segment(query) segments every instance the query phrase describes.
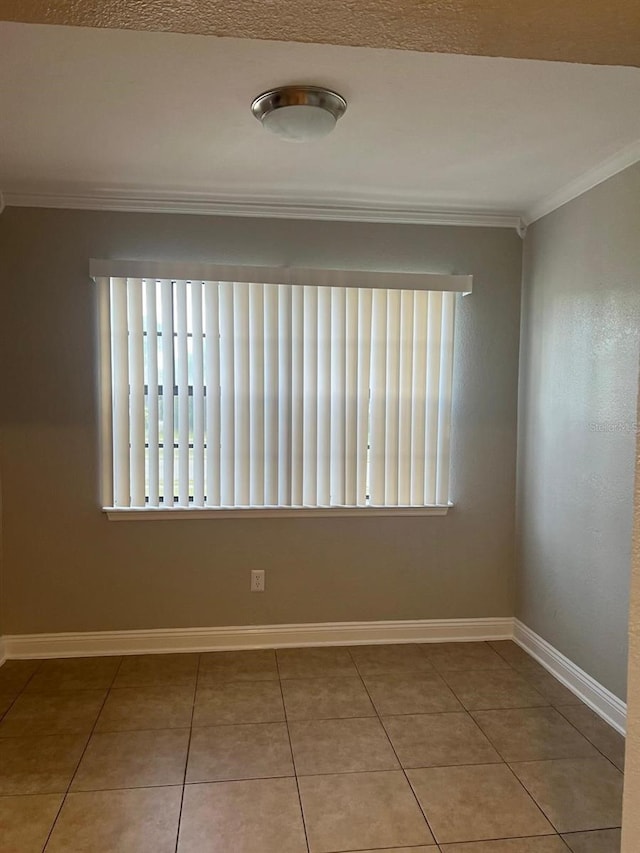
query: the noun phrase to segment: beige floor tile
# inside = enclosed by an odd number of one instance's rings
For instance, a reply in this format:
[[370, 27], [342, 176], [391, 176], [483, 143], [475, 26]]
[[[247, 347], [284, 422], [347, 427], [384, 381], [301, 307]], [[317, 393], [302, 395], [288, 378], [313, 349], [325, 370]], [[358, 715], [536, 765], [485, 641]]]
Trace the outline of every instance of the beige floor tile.
[[625, 748], [625, 738], [616, 731], [589, 708], [583, 704], [573, 706], [558, 706], [558, 711], [570, 721], [581, 733], [595, 745], [597, 749], [613, 762], [620, 770], [624, 770]]
[[57, 814], [63, 799], [63, 794], [43, 794], [43, 795], [0, 797], [0, 849], [8, 853], [41, 853]]
[[390, 848], [384, 848], [384, 850], [376, 849], [378, 850], [369, 850], [359, 851], [356, 853], [437, 853], [438, 849], [436, 845], [429, 845], [425, 846], [421, 845], [422, 846], [417, 846], [397, 848], [398, 847]]
[[307, 775], [387, 770], [396, 770], [399, 765], [383, 727], [377, 718], [325, 720], [311, 721], [295, 721], [288, 723], [297, 775]]
[[157, 788], [74, 793], [67, 796], [46, 849], [47, 853], [135, 853], [174, 853], [180, 811], [181, 787]]
[[308, 679], [288, 680], [281, 682], [287, 718], [289, 720], [326, 719], [375, 716], [375, 711], [367, 693], [360, 678], [312, 678]]
[[383, 718], [383, 722], [403, 767], [412, 768], [438, 766], [500, 763], [502, 760], [480, 729], [467, 713], [449, 713], [444, 714], [410, 715]]
[[438, 849], [435, 845], [422, 845], [421, 846], [417, 846], [397, 848], [398, 847], [390, 848], [384, 848], [384, 850], [376, 849], [378, 850], [370, 850], [358, 851], [358, 853], [437, 853]]
[[415, 714], [460, 711], [462, 707], [453, 693], [440, 676], [435, 673], [425, 672], [397, 675], [383, 675], [372, 677], [365, 677], [365, 684], [377, 711], [381, 715]]
[[69, 690], [73, 691], [84, 690], [104, 690], [110, 687], [120, 664], [121, 657], [99, 657], [56, 659], [42, 661], [40, 666], [26, 687], [27, 692], [48, 692], [55, 693]]
[[295, 779], [268, 779], [186, 786], [180, 826], [178, 853], [306, 853], [306, 842]]
[[262, 723], [257, 724], [220, 726], [194, 729], [191, 739], [186, 779], [188, 783], [294, 776], [294, 771], [286, 723]]
[[618, 829], [605, 830], [571, 834], [566, 834], [562, 837], [573, 853], [620, 853], [621, 845], [621, 831]]
[[229, 651], [205, 653], [201, 655], [198, 681], [200, 685], [218, 681], [261, 681], [278, 680], [278, 673], [275, 650], [248, 650], [246, 651]]
[[112, 687], [137, 687], [168, 684], [195, 684], [198, 667], [198, 654], [153, 654], [151, 655], [142, 655], [124, 656]]
[[437, 644], [423, 644], [429, 660], [438, 671], [487, 670], [508, 668], [506, 661], [485, 642], [453, 642]]
[[279, 683], [269, 682], [222, 682], [214, 686], [197, 687], [193, 726], [207, 726], [227, 724], [284, 721], [284, 710]]
[[95, 734], [91, 738], [73, 781], [71, 791], [85, 791], [124, 788], [179, 785], [183, 783], [189, 740], [189, 729], [170, 729], [166, 730], [120, 732]]
[[446, 844], [441, 847], [442, 853], [568, 853], [566, 846], [558, 835], [512, 839], [508, 839], [493, 841], [487, 841], [456, 844]]
[[38, 660], [7, 660], [0, 668], [0, 693], [15, 696], [23, 689], [39, 667], [42, 661]]
[[549, 673], [540, 666], [538, 671], [534, 672], [532, 671], [520, 670], [521, 674], [532, 686], [552, 704], [556, 706], [582, 705], [581, 700], [576, 696]]
[[570, 759], [517, 763], [511, 765], [514, 771], [559, 832], [566, 833], [621, 826], [622, 791], [623, 775], [606, 759], [599, 756], [594, 759]]
[[191, 685], [170, 685], [111, 689], [97, 721], [96, 731], [112, 731], [143, 730], [190, 727], [195, 696], [195, 687]]
[[490, 641], [489, 645], [515, 669], [523, 669], [540, 666], [524, 649], [512, 640], [505, 640], [501, 641]]
[[476, 711], [471, 714], [505, 761], [529, 761], [559, 758], [588, 757], [598, 757], [597, 750], [554, 708], [515, 709], [495, 711]]
[[423, 649], [425, 647], [415, 644], [398, 644], [394, 645], [383, 645], [357, 646], [351, 647], [351, 654], [362, 676], [375, 676], [385, 674], [398, 674], [412, 672], [432, 671], [433, 669]]
[[425, 813], [438, 842], [443, 843], [496, 839], [553, 833], [553, 828], [506, 765], [494, 765], [450, 767], [409, 770], [407, 774]]
[[56, 735], [24, 738], [9, 738], [0, 740], [0, 795], [8, 795], [63, 792], [67, 789], [87, 742], [87, 736], [69, 735]]
[[342, 677], [354, 676], [358, 674], [348, 649], [343, 647], [322, 647], [318, 648], [301, 648], [281, 649], [277, 650], [277, 657], [279, 673], [282, 679]]
[[544, 706], [549, 704], [548, 700], [536, 691], [522, 676], [510, 669], [442, 672], [442, 676], [465, 707], [470, 710], [520, 708]]
[[332, 851], [362, 850], [368, 847], [380, 848], [428, 845], [434, 841], [403, 773], [399, 771], [301, 777], [298, 781], [311, 853], [328, 853]]
[[53, 694], [24, 693], [19, 696], [0, 724], [0, 738], [7, 737], [64, 734], [90, 734], [106, 696], [106, 690], [84, 690], [82, 691], [70, 691]]

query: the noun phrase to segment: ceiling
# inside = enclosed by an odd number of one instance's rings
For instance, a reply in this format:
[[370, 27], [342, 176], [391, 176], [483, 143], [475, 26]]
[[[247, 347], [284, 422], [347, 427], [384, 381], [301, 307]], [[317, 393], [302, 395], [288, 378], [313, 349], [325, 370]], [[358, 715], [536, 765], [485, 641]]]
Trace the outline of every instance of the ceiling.
[[175, 32], [232, 37], [404, 49], [433, 52], [555, 60], [608, 65], [640, 65], [640, 4], [635, 0], [532, 0], [521, 2], [510, 0], [336, 0], [175, 0], [50, 0], [0, 0], [0, 20], [66, 25]]
[[[433, 221], [433, 215], [468, 215], [488, 224], [505, 224], [510, 217], [532, 218], [640, 158], [640, 69], [560, 63], [133, 31], [0, 23], [0, 187], [6, 203], [134, 209], [174, 209], [365, 218], [393, 218], [403, 221]], [[346, 114], [331, 137], [304, 146], [286, 143], [266, 133], [248, 111], [252, 97], [267, 88], [287, 83], [316, 83], [337, 89], [350, 103]]]

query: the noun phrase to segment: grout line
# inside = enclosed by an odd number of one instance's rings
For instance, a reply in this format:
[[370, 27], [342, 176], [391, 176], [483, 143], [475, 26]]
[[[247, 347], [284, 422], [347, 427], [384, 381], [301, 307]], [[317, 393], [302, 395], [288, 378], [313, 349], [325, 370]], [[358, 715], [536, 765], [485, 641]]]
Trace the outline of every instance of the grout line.
[[189, 763], [191, 742], [193, 731], [193, 724], [200, 671], [202, 655], [198, 652], [197, 660], [195, 684], [193, 686], [193, 697], [186, 754], [185, 759], [185, 764], [178, 817], [176, 832], [175, 851], [177, 853], [178, 849], [182, 816], [187, 774]]
[[[586, 734], [570, 719], [562, 712], [562, 707], [577, 707], [575, 706], [561, 706], [553, 708], [562, 716], [562, 718], [567, 722], [584, 738], [619, 772], [624, 775], [624, 770], [621, 770], [609, 756]], [[603, 725], [607, 725], [602, 719]], [[614, 732], [616, 731], [612, 728]]]
[[299, 805], [306, 845], [307, 849], [307, 853], [310, 853], [310, 847], [306, 823], [300, 790], [300, 788], [290, 733], [285, 701], [282, 686], [282, 680], [280, 677], [280, 671], [277, 651], [275, 652], [276, 666], [278, 673], [278, 681], [283, 709], [286, 730], [290, 748], [291, 758]]
[[[434, 841], [437, 843], [437, 839], [435, 833], [410, 781], [406, 771], [399, 757], [378, 711], [370, 694], [364, 679], [363, 680], [364, 687], [375, 710], [379, 724], [383, 731], [392, 750], [401, 771], [418, 807], [419, 811], [422, 815], [428, 830]], [[355, 660], [352, 654], [352, 660]]]
[[535, 805], [545, 819], [558, 835], [561, 833], [558, 828], [538, 803], [536, 799], [523, 782], [517, 775], [509, 763], [505, 762], [506, 765], [513, 776]]
[[95, 731], [98, 720], [103, 710], [110, 692], [111, 687], [115, 681], [123, 660], [121, 656], [110, 683], [105, 692], [104, 698], [97, 714], [83, 750], [77, 762], [74, 770], [70, 778], [66, 791], [64, 791], [60, 807], [52, 824], [43, 847], [44, 852], [47, 847], [63, 808], [80, 765], [86, 753], [88, 746]]
[[[440, 767], [483, 766], [496, 766], [500, 763], [505, 764], [513, 776], [547, 821], [553, 828], [553, 823], [515, 772], [511, 764], [518, 764], [522, 762], [509, 762], [504, 759], [489, 737], [472, 715], [471, 710], [478, 711], [509, 711], [524, 710], [532, 708], [553, 708], [588, 742], [619, 772], [622, 772], [606, 754], [569, 719], [561, 711], [562, 706], [555, 705], [548, 701], [546, 697], [541, 694], [542, 698], [549, 702], [544, 706], [522, 706], [518, 708], [474, 709], [466, 709], [461, 702], [461, 707], [454, 711], [443, 711], [419, 712], [417, 716], [428, 716], [434, 714], [447, 715], [465, 713], [486, 739], [496, 750], [500, 758], [499, 762], [484, 762], [472, 765], [436, 765]], [[382, 727], [387, 739], [399, 765], [398, 769], [402, 772], [410, 788], [428, 827], [435, 840], [435, 835], [430, 825], [426, 814], [420, 803], [406, 772], [407, 769], [412, 770], [421, 768], [404, 768], [397, 754], [390, 737], [384, 725], [383, 718], [372, 699], [364, 677], [349, 647], [346, 647], [356, 668], [356, 672], [352, 675], [346, 676], [333, 676], [327, 675], [319, 676], [320, 679], [357, 679], [361, 682], [373, 708], [373, 714], [369, 716], [345, 717], [330, 717], [323, 720], [311, 719], [304, 722], [318, 722], [329, 720], [377, 719]], [[121, 655], [111, 681], [110, 686], [106, 689], [104, 698], [79, 759], [69, 781], [66, 791], [60, 792], [62, 796], [60, 806], [53, 821], [45, 842], [45, 847], [49, 842], [81, 763], [96, 729], [97, 724], [108, 698], [112, 691], [125, 688], [113, 688], [124, 659]], [[193, 697], [186, 759], [182, 785], [182, 791], [176, 837], [176, 853], [178, 848], [181, 819], [186, 785], [209, 784], [222, 784], [235, 781], [247, 781], [243, 778], [236, 780], [216, 780], [187, 783], [186, 779], [187, 774], [190, 748], [193, 726], [198, 685], [201, 677], [200, 665], [202, 656], [198, 653], [195, 684], [193, 688]], [[256, 777], [263, 779], [295, 778], [307, 846], [309, 851], [309, 843], [301, 798], [298, 773], [295, 764], [289, 726], [290, 721], [287, 714], [283, 690], [283, 681], [299, 681], [312, 682], [319, 679], [304, 677], [293, 679], [282, 679], [276, 652], [275, 656], [278, 675], [277, 680], [283, 705], [284, 719], [287, 731], [293, 766], [293, 776], [282, 776]], [[458, 697], [455, 691], [448, 683], [440, 671], [433, 668], [429, 670], [412, 670], [400, 671], [394, 670], [375, 676], [366, 676], [370, 679], [383, 678], [391, 676], [416, 677], [424, 674], [437, 675], [459, 701]], [[18, 698], [24, 694], [35, 675], [40, 671], [44, 661], [40, 661], [18, 693], [4, 716], [9, 712]], [[218, 726], [269, 725], [283, 722], [281, 720], [267, 721], [262, 720], [257, 723], [233, 723], [215, 724], [196, 728], [214, 728]], [[497, 650], [493, 649], [500, 657], [504, 659], [507, 666], [529, 684], [531, 683], [526, 672], [518, 669]], [[236, 681], [221, 681], [213, 682], [209, 686], [214, 687], [218, 684], [231, 683], [260, 684], [274, 683], [275, 679], [267, 681], [262, 680], [254, 681], [240, 679]], [[107, 791], [118, 790], [134, 790], [146, 788], [178, 787], [171, 785], [146, 785], [120, 788], [94, 789]], [[536, 759], [525, 763], [542, 763], [563, 759], [546, 758]], [[498, 670], [478, 670], [473, 668], [465, 670], [455, 670], [455, 672], [481, 672], [490, 673]], [[385, 718], [412, 716], [417, 714], [386, 714]], [[369, 771], [348, 771], [338, 775], [355, 775]], [[308, 776], [334, 775], [334, 773], [322, 773], [318, 774], [305, 774], [304, 778]], [[588, 707], [582, 702], [578, 701], [574, 707]], [[187, 726], [179, 726], [169, 730], [183, 730]], [[127, 731], [156, 731], [144, 729], [132, 729]], [[598, 829], [616, 829], [620, 827], [604, 827]], [[63, 694], [78, 691], [62, 691]], [[557, 829], [554, 834], [561, 837]], [[553, 675], [549, 673], [550, 677], [557, 681]], [[536, 836], [521, 836], [526, 838]], [[567, 842], [561, 839], [567, 847]], [[543, 837], [550, 837], [548, 833]], [[536, 690], [532, 683], [532, 689]]]
[[3, 721], [12, 709], [16, 702], [24, 693], [28, 685], [32, 680], [43, 664], [43, 660], [39, 660], [37, 665], [22, 686], [16, 693], [8, 707], [0, 717], [0, 722]]

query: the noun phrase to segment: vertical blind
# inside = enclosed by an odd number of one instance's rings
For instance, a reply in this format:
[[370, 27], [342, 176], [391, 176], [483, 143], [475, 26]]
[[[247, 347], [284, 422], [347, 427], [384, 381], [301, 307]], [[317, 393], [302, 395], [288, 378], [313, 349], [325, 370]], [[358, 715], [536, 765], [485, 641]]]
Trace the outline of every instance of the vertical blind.
[[117, 508], [178, 508], [442, 506], [448, 502], [455, 292], [168, 279], [113, 277], [101, 280], [108, 293], [112, 507]]

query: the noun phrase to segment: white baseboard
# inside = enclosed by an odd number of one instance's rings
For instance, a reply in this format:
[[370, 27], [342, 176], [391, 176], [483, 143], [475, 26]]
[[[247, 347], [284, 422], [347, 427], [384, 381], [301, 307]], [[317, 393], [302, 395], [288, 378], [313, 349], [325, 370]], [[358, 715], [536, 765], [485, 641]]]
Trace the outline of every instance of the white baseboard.
[[154, 653], [189, 652], [304, 646], [391, 643], [459, 641], [510, 639], [513, 634], [513, 619], [509, 617], [459, 619], [329, 623], [170, 629], [19, 635], [5, 635], [3, 639], [7, 658], [16, 659]]
[[456, 642], [513, 639], [556, 678], [618, 731], [624, 735], [626, 726], [626, 704], [523, 623], [510, 617], [484, 618], [293, 624], [252, 626], [236, 626], [42, 634], [6, 635], [0, 638], [0, 664], [6, 659], [50, 658], [129, 654], [165, 653], [334, 645], [423, 642]]
[[624, 735], [626, 731], [627, 704], [613, 694], [544, 639], [517, 619], [515, 619], [513, 639], [529, 654], [582, 701], [620, 733]]

